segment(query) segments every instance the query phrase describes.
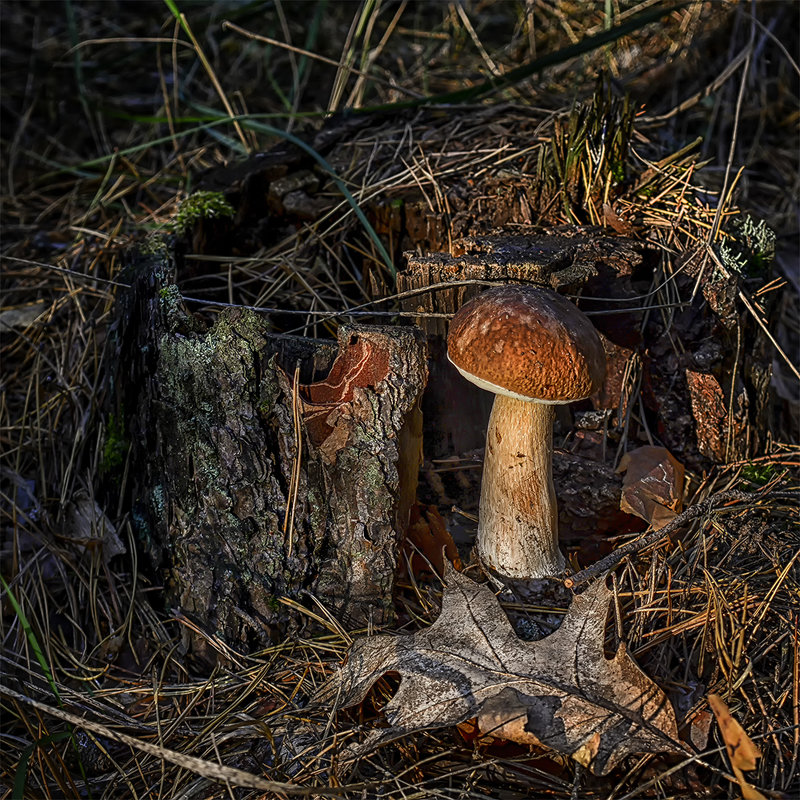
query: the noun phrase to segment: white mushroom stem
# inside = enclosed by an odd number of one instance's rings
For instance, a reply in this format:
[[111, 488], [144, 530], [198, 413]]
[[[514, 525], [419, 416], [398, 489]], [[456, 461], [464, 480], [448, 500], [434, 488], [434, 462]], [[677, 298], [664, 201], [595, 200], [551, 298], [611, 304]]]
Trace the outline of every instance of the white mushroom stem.
[[538, 578], [560, 574], [565, 569], [566, 563], [558, 547], [557, 507], [552, 478], [552, 427], [554, 412], [551, 404], [526, 401], [499, 394], [495, 398], [488, 427], [479, 514], [478, 553], [485, 564], [503, 575], [514, 578]]

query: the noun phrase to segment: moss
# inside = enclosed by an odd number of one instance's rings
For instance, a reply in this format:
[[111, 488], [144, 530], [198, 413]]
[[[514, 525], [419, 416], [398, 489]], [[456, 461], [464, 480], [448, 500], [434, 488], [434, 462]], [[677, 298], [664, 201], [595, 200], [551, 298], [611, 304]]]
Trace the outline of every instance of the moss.
[[229, 218], [234, 216], [235, 210], [221, 192], [201, 191], [192, 194], [181, 202], [173, 223], [176, 230], [181, 234], [185, 233], [193, 227], [197, 221], [204, 219]]
[[273, 595], [269, 595], [266, 599], [266, 603], [273, 612], [278, 612], [280, 609], [280, 601], [277, 597]]
[[171, 254], [169, 238], [162, 233], [154, 233], [149, 235], [143, 240], [138, 245], [139, 252], [145, 256], [160, 256], [167, 257]]
[[122, 466], [130, 444], [125, 434], [124, 420], [121, 415], [110, 414], [105, 428], [105, 440], [100, 467], [101, 474], [106, 475], [118, 472]]
[[131, 516], [133, 527], [138, 539], [142, 544], [147, 552], [152, 552], [153, 548], [153, 540], [150, 522], [140, 506], [134, 505], [131, 511]]
[[718, 252], [720, 259], [728, 269], [747, 278], [762, 277], [766, 275], [775, 256], [776, 233], [762, 220], [756, 222], [750, 215], [733, 220], [728, 233], [731, 237], [719, 245]]
[[178, 333], [183, 336], [202, 332], [204, 328], [203, 322], [185, 309], [181, 292], [177, 286], [170, 283], [160, 288], [158, 292], [161, 313], [164, 315], [165, 325], [170, 335]]
[[775, 469], [773, 465], [769, 464], [758, 464], [752, 463], [743, 466], [741, 472], [741, 476], [743, 480], [758, 487], [766, 485], [775, 475]]

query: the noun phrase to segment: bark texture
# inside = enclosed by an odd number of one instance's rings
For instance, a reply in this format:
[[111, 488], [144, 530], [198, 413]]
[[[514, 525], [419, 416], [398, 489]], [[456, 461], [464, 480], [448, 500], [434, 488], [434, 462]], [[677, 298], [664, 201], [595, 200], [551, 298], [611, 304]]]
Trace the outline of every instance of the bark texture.
[[345, 623], [385, 622], [389, 617], [398, 546], [414, 495], [421, 454], [421, 394], [427, 377], [423, 336], [414, 328], [341, 326], [338, 344], [270, 334], [266, 318], [251, 311], [224, 311], [207, 327], [187, 313], [173, 284], [169, 251], [164, 249], [139, 260], [136, 279], [119, 318], [117, 393], [131, 436], [138, 528], [146, 548], [165, 579], [166, 602], [200, 624], [208, 636], [191, 637], [195, 651], [207, 652], [213, 635], [230, 644], [259, 644], [284, 633], [291, 617], [282, 597], [308, 603], [310, 593]]
[[[602, 276], [604, 286], [614, 285], [616, 278], [629, 276], [643, 260], [644, 245], [628, 238], [604, 236], [600, 231], [571, 227], [538, 230], [531, 235], [509, 235], [469, 236], [455, 242], [451, 253], [421, 254], [406, 252], [407, 268], [398, 274], [398, 288], [402, 291], [414, 291], [445, 283], [466, 282], [461, 285], [445, 286], [411, 295], [404, 302], [405, 310], [426, 313], [453, 314], [465, 303], [487, 287], [479, 282], [528, 282], [562, 290], [582, 288], [590, 279]], [[447, 320], [421, 317], [419, 323], [428, 333], [441, 335], [447, 333]], [[622, 297], [632, 292], [626, 282], [620, 282], [618, 289]]]

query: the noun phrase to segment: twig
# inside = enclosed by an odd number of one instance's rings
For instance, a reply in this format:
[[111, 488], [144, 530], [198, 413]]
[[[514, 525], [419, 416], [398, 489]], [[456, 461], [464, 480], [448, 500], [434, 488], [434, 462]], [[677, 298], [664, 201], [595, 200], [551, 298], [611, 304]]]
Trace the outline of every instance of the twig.
[[47, 705], [4, 686], [0, 686], [0, 694], [18, 702], [26, 704], [42, 712], [83, 729], [134, 748], [211, 780], [283, 795], [342, 797], [350, 790], [359, 790], [370, 788], [372, 784], [366, 782], [336, 787], [306, 787], [290, 783], [273, 781], [237, 768], [225, 766], [177, 751], [155, 745], [143, 739], [131, 736], [108, 726], [67, 711]]
[[[571, 589], [608, 571], [628, 556], [645, 549], [661, 539], [670, 535], [691, 521], [728, 502], [735, 501], [747, 502], [762, 499], [765, 494], [733, 490], [729, 490], [717, 493], [687, 509], [666, 525], [649, 533], [637, 540], [621, 547], [595, 563], [565, 579], [564, 585]], [[795, 493], [787, 493], [794, 497]]]

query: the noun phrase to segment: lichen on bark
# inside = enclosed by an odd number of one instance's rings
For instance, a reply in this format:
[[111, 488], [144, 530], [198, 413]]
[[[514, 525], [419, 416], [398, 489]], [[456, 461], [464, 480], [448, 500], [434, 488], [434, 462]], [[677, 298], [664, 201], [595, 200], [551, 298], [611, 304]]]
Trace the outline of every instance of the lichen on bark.
[[[155, 567], [165, 579], [165, 602], [194, 620], [208, 635], [197, 636], [186, 626], [186, 644], [211, 657], [210, 636], [241, 647], [262, 646], [298, 622], [280, 597], [306, 602], [310, 592], [346, 623], [388, 620], [399, 543], [415, 481], [420, 440], [402, 432], [422, 427], [414, 424], [427, 374], [423, 338], [414, 328], [341, 327], [339, 335], [339, 387], [323, 382], [337, 352], [333, 343], [273, 335], [264, 316], [242, 309], [223, 311], [206, 329], [184, 309], [160, 255], [152, 269], [143, 269], [120, 313], [118, 392], [130, 423], [139, 527], [147, 536], [147, 548]], [[292, 383], [297, 363], [309, 397], [322, 385], [324, 403], [299, 398]], [[317, 417], [313, 433], [307, 420]]]

